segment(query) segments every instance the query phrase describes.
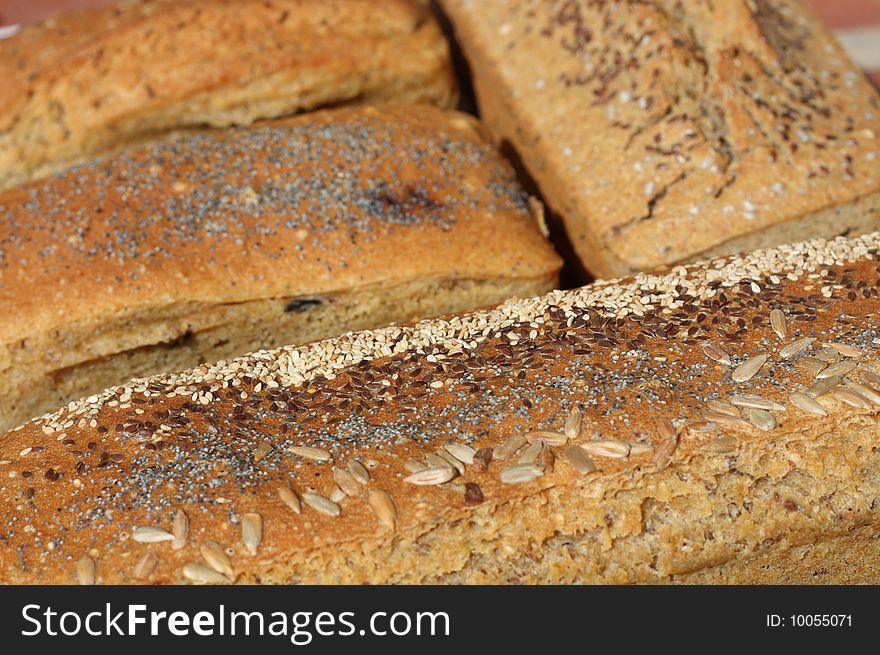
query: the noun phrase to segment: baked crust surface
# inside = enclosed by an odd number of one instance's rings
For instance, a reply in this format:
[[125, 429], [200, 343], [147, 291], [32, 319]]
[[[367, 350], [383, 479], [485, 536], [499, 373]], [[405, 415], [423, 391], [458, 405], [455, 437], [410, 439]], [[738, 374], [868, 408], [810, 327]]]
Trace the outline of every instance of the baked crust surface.
[[[313, 344], [259, 353], [182, 373], [132, 382], [72, 404], [1, 438], [0, 580], [11, 582], [181, 583], [186, 581], [291, 582], [532, 582], [806, 581], [820, 553], [850, 548], [860, 581], [877, 583], [876, 548], [872, 548], [880, 490], [877, 416], [880, 400], [877, 367], [880, 232], [863, 237], [809, 242], [508, 303], [496, 309], [353, 334]], [[830, 568], [817, 581], [852, 580], [853, 569]], [[209, 573], [224, 570], [217, 548], [232, 558], [226, 579]]]
[[563, 219], [569, 238], [585, 266], [598, 277], [610, 277], [703, 257], [724, 255], [813, 238], [874, 231], [880, 204], [880, 96], [827, 29], [796, 0], [665, 0], [606, 2], [558, 0], [441, 0], [471, 66], [482, 117], [499, 141], [512, 145], [539, 186], [546, 201]]
[[[515, 295], [530, 295], [554, 288], [560, 261], [538, 228], [533, 207], [509, 164], [499, 157], [472, 117], [424, 106], [325, 110], [254, 128], [214, 131], [162, 143], [73, 168], [41, 181], [0, 193], [0, 303], [6, 310], [0, 322], [0, 426], [6, 427], [140, 373], [164, 372], [172, 368], [137, 368], [127, 375], [118, 372], [95, 388], [73, 388], [68, 396], [30, 408], [26, 403], [35, 385], [52, 387], [56, 372], [144, 347], [172, 344], [212, 331], [225, 346], [192, 352], [182, 369], [258, 349], [323, 338], [347, 331], [493, 304]], [[340, 314], [314, 329], [303, 323], [336, 306]]]
[[48, 174], [71, 164], [160, 138], [179, 130], [250, 124], [256, 120], [280, 117], [315, 108], [345, 104], [424, 103], [451, 108], [457, 95], [446, 41], [425, 6], [409, 0], [145, 0], [60, 15], [26, 28], [0, 45], [0, 188], [7, 188]]

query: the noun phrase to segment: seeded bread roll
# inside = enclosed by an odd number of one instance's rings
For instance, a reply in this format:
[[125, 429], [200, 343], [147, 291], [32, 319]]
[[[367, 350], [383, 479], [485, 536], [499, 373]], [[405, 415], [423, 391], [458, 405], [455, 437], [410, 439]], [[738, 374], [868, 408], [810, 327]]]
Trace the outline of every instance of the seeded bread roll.
[[560, 0], [442, 0], [471, 66], [481, 114], [497, 140], [516, 151], [552, 209], [561, 217], [567, 237], [586, 268], [599, 277], [610, 277], [703, 257], [714, 257], [812, 238], [877, 230], [880, 201], [880, 97], [829, 32], [795, 0], [596, 2]]
[[16, 583], [248, 583], [879, 582], [880, 543], [877, 539], [880, 456], [877, 446], [880, 232], [861, 238], [813, 242], [507, 303], [496, 309], [349, 335], [297, 348], [290, 347], [124, 385], [73, 404], [1, 438], [0, 581]]
[[0, 189], [49, 174], [71, 164], [166, 136], [171, 132], [243, 124], [327, 106], [345, 104], [426, 103], [450, 108], [456, 96], [447, 43], [425, 6], [411, 0], [145, 0], [86, 10], [48, 19], [0, 43]]
[[255, 350], [334, 336], [343, 332], [489, 305], [513, 296], [534, 295], [554, 288], [560, 263], [536, 222], [537, 207], [519, 185], [513, 170], [483, 137], [473, 117], [423, 106], [326, 110], [257, 128], [217, 131], [170, 141], [69, 170], [42, 181], [0, 194], [0, 367], [0, 424], [5, 430], [64, 403], [136, 377], [190, 367]]

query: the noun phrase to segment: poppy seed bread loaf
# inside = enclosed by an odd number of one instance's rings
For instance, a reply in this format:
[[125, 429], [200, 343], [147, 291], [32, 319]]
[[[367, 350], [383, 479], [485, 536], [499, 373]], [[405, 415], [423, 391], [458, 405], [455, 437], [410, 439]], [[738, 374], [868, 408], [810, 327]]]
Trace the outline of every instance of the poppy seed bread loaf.
[[447, 43], [427, 9], [413, 0], [142, 0], [55, 16], [0, 42], [0, 190], [46, 175], [69, 165], [182, 132], [210, 127], [242, 125], [313, 109], [346, 104], [426, 103], [448, 108], [454, 104], [456, 94]]
[[0, 392], [0, 426], [6, 429], [62, 404], [136, 377], [186, 368], [259, 349], [329, 337], [345, 332], [497, 303], [509, 297], [537, 294], [554, 288], [560, 261], [539, 229], [537, 208], [517, 182], [514, 171], [483, 137], [473, 117], [423, 106], [325, 110], [254, 128], [213, 131], [169, 141], [83, 165], [0, 194]]
[[441, 0], [471, 67], [481, 116], [498, 142], [518, 154], [551, 209], [561, 218], [567, 237], [585, 267], [597, 277], [606, 277], [812, 238], [861, 233], [877, 229], [880, 194], [880, 95], [824, 26], [796, 0], [662, 0], [607, 2], [580, 0]]
[[72, 404], [0, 438], [0, 581], [12, 583], [240, 583], [878, 582], [880, 477], [878, 342], [880, 338], [880, 232], [854, 239], [819, 240], [503, 304], [499, 308], [366, 332], [206, 365], [187, 372], [137, 380]]

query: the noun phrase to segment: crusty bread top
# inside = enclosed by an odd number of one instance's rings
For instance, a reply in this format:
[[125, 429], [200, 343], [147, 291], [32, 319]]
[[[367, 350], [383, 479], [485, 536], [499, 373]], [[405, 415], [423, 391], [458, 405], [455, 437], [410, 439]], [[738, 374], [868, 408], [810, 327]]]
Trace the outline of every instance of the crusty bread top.
[[[201, 547], [212, 541], [227, 549], [239, 580], [375, 581], [369, 561], [355, 566], [357, 543], [386, 544], [397, 535], [411, 543], [435, 525], [489, 516], [493, 508], [554, 487], [597, 500], [614, 489], [645, 483], [670, 464], [682, 475], [710, 476], [734, 466], [745, 473], [772, 448], [775, 457], [785, 452], [816, 475], [833, 474], [833, 465], [790, 435], [798, 431], [832, 430], [839, 420], [877, 411], [869, 388], [835, 388], [817, 400], [819, 417], [808, 396], [789, 405], [789, 395], [814, 381], [805, 368], [833, 360], [864, 364], [876, 362], [880, 233], [849, 240], [817, 241], [585, 288], [507, 304], [492, 310], [355, 334], [300, 347], [290, 347], [127, 384], [83, 400], [0, 438], [0, 541], [0, 580], [7, 582], [175, 582], [220, 578], [204, 567], [224, 562]], [[515, 462], [528, 453], [502, 453], [516, 434], [549, 445], [557, 461], [544, 451], [534, 464]], [[428, 543], [423, 571], [443, 572], [447, 566], [442, 543]], [[320, 553], [352, 547], [351, 566], [325, 568]], [[565, 459], [563, 442], [581, 444], [580, 474]], [[728, 404], [708, 404], [736, 393], [748, 421]], [[642, 528], [608, 521], [609, 536]], [[556, 514], [539, 518], [563, 528], [570, 517]], [[797, 511], [797, 499], [779, 498], [780, 511]], [[417, 484], [448, 480], [456, 466], [464, 472], [445, 485]], [[382, 580], [413, 579], [408, 570]]]
[[259, 118], [274, 118], [306, 109], [358, 101], [397, 102], [421, 101], [448, 107], [455, 99], [455, 85], [446, 41], [425, 7], [410, 0], [143, 0], [60, 15], [23, 29], [18, 35], [0, 42], [0, 188], [5, 188], [116, 147], [153, 139], [173, 129], [248, 123]]
[[609, 2], [554, 0], [442, 0], [472, 65], [485, 121], [499, 139], [509, 139], [542, 189], [546, 201], [566, 219], [571, 238], [592, 271], [601, 277], [689, 260], [736, 237], [880, 191], [880, 97], [829, 32], [795, 0], [664, 0]]
[[260, 127], [213, 132], [159, 144], [92, 164], [79, 166], [41, 181], [0, 194], [0, 305], [7, 309], [0, 323], [0, 345], [72, 325], [95, 325], [172, 304], [200, 305], [333, 292], [378, 282], [389, 284], [439, 276], [486, 280], [496, 277], [539, 278], [552, 275], [560, 263], [533, 217], [533, 211], [512, 170], [484, 140], [473, 117], [423, 106], [327, 110]]

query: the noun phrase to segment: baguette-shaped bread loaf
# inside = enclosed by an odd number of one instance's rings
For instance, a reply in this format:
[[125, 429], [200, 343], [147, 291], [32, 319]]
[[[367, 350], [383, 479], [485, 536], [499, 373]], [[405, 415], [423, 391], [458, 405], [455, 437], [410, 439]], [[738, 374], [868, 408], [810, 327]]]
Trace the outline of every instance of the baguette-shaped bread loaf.
[[14, 583], [361, 582], [879, 582], [880, 544], [876, 537], [880, 488], [878, 338], [880, 307], [880, 232], [865, 237], [811, 242], [510, 303], [491, 310], [366, 332], [199, 367], [186, 373], [138, 380], [83, 400], [0, 438], [1, 581]]
[[0, 194], [0, 414], [4, 430], [69, 401], [136, 377], [186, 368], [259, 349], [309, 341], [346, 332], [494, 304], [513, 296], [532, 295], [554, 289], [560, 261], [539, 230], [537, 209], [519, 185], [512, 168], [482, 136], [473, 117], [423, 106], [323, 110], [258, 128], [215, 131], [162, 143], [74, 168], [41, 181]]
[[449, 107], [456, 96], [447, 43], [427, 9], [412, 0], [144, 0], [61, 15], [25, 29], [0, 45], [0, 188], [6, 188], [54, 172], [65, 166], [159, 138], [176, 131], [244, 124], [316, 108], [344, 104], [425, 103]]
[[561, 217], [568, 238], [586, 268], [601, 278], [806, 239], [877, 230], [880, 185], [880, 96], [829, 32], [796, 0], [663, 0], [608, 2], [577, 0], [442, 0], [470, 63], [482, 117], [498, 140], [517, 152], [551, 208]]

